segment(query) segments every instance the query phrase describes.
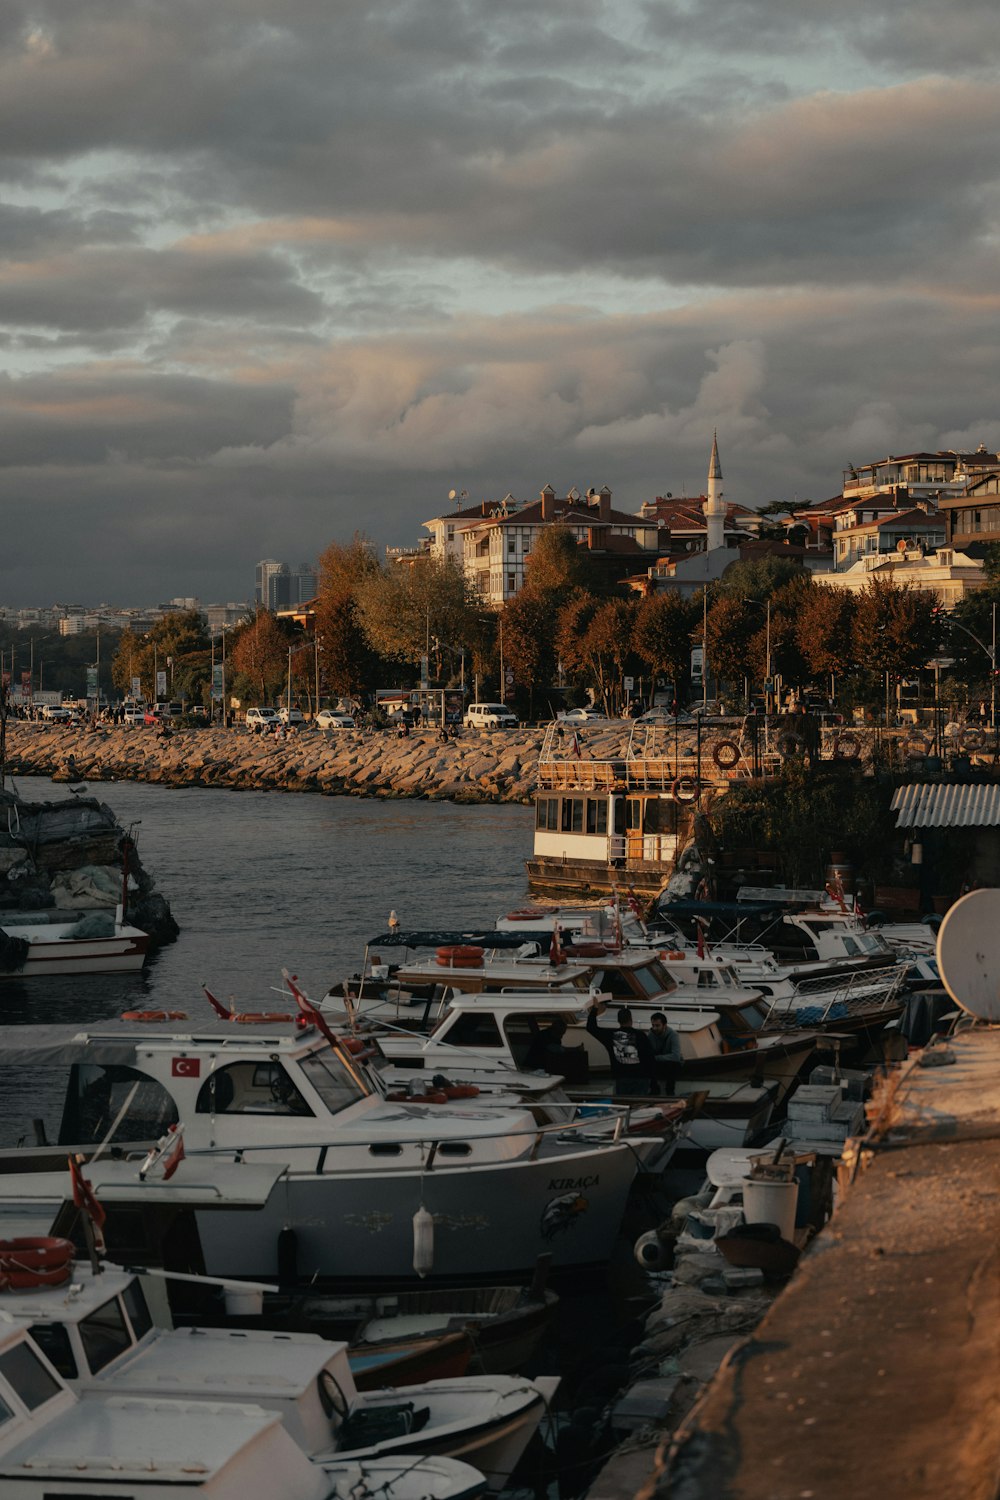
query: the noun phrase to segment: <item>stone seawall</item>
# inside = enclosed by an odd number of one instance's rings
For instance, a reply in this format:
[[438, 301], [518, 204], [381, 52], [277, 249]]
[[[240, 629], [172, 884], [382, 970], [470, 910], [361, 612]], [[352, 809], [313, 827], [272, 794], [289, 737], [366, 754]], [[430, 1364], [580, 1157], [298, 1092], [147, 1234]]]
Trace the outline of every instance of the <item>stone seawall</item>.
[[441, 744], [435, 733], [414, 733], [402, 740], [391, 733], [346, 731], [330, 735], [307, 731], [281, 742], [239, 730], [212, 728], [174, 732], [169, 739], [158, 738], [149, 727], [81, 729], [9, 721], [7, 728], [7, 771], [11, 774], [48, 776], [58, 780], [132, 780], [181, 787], [199, 786], [240, 790], [275, 790], [384, 797], [413, 797], [472, 802], [529, 802], [533, 794], [542, 730], [465, 732], [459, 740]]

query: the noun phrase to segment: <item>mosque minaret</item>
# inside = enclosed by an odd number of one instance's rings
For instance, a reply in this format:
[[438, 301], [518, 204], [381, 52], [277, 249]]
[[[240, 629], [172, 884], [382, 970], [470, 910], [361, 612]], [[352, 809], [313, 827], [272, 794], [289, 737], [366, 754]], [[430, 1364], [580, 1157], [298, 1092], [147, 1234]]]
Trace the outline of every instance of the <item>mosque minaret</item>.
[[724, 530], [726, 515], [726, 504], [722, 487], [722, 475], [717, 442], [717, 435], [713, 433], [713, 445], [709, 464], [707, 492], [704, 508], [707, 535], [706, 550], [710, 552], [724, 546]]

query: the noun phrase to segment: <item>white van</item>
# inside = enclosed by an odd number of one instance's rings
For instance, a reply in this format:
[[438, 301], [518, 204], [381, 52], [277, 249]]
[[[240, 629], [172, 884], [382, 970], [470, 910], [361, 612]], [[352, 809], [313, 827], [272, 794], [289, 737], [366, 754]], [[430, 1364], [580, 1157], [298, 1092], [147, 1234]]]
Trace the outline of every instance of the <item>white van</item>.
[[463, 719], [464, 727], [484, 729], [511, 728], [520, 727], [517, 715], [504, 704], [495, 703], [477, 703], [469, 705]]

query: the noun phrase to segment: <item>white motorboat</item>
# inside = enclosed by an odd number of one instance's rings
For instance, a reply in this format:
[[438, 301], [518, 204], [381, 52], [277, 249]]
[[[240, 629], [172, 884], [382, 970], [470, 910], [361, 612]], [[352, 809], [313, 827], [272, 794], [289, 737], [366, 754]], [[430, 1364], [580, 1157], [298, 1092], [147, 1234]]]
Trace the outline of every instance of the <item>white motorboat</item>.
[[[610, 1137], [590, 1138], [584, 1122], [542, 1127], [519, 1101], [500, 1108], [453, 1107], [436, 1100], [391, 1101], [378, 1094], [343, 1042], [332, 1046], [315, 1028], [268, 1022], [224, 1028], [217, 1022], [204, 1033], [129, 1025], [76, 1034], [69, 1028], [8, 1027], [0, 1038], [0, 1065], [58, 1064], [71, 1070], [58, 1140], [89, 1155], [116, 1120], [113, 1145], [155, 1141], [176, 1122], [184, 1121], [184, 1151], [211, 1183], [212, 1163], [233, 1159], [283, 1167], [280, 1183], [257, 1213], [206, 1207], [197, 1217], [206, 1272], [270, 1280], [279, 1268], [279, 1241], [293, 1244], [299, 1275], [328, 1282], [404, 1281], [418, 1273], [436, 1279], [529, 1279], [539, 1255], [550, 1251], [554, 1268], [605, 1264], [612, 1249], [638, 1163], [621, 1127]], [[413, 1267], [419, 1240], [419, 1273]]]
[[179, 1329], [156, 1327], [138, 1277], [114, 1268], [96, 1273], [77, 1264], [63, 1283], [0, 1293], [0, 1311], [27, 1327], [58, 1373], [78, 1392], [157, 1399], [183, 1397], [206, 1402], [253, 1403], [277, 1414], [298, 1448], [320, 1466], [354, 1464], [412, 1454], [461, 1458], [481, 1470], [493, 1490], [504, 1485], [545, 1411], [553, 1388], [510, 1376], [466, 1377], [359, 1394], [355, 1386], [344, 1342], [327, 1341], [312, 1334], [196, 1327]]
[[40, 1500], [69, 1495], [105, 1500], [109, 1493], [128, 1494], [131, 1500], [158, 1500], [194, 1493], [216, 1500], [331, 1500], [380, 1495], [385, 1500], [471, 1500], [482, 1493], [486, 1482], [469, 1464], [415, 1456], [315, 1462], [298, 1446], [277, 1413], [251, 1401], [199, 1401], [182, 1395], [148, 1397], [115, 1388], [74, 1391], [49, 1361], [21, 1321], [5, 1320], [0, 1327], [0, 1489], [6, 1500]]
[[25, 913], [17, 913], [14, 921], [0, 915], [0, 952], [3, 956], [0, 980], [21, 980], [42, 977], [132, 972], [143, 968], [151, 943], [149, 934], [125, 921], [120, 905], [113, 914], [109, 911], [89, 912], [73, 919], [53, 922], [47, 912], [38, 913], [29, 920]]

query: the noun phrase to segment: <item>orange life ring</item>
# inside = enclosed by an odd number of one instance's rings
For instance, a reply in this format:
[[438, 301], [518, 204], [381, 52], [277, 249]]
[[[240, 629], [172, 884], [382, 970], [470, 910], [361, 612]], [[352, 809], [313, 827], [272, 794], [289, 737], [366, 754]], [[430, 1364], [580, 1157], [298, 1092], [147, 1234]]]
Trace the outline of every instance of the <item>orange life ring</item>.
[[742, 759], [739, 745], [732, 739], [723, 739], [714, 746], [712, 753], [712, 758], [717, 767], [724, 770], [732, 769]]
[[358, 1037], [345, 1037], [340, 1039], [340, 1045], [349, 1053], [353, 1055], [371, 1055], [375, 1049], [370, 1047], [369, 1043]]
[[674, 800], [679, 803], [689, 803], [697, 800], [699, 793], [699, 784], [696, 777], [688, 775], [684, 775], [676, 777], [671, 789]]
[[121, 1021], [151, 1023], [161, 1023], [166, 1021], [187, 1020], [187, 1013], [176, 1011], [128, 1011], [121, 1014]]
[[837, 735], [834, 744], [834, 756], [839, 759], [850, 760], [857, 760], [861, 753], [861, 743], [856, 735], [849, 733]]
[[255, 1012], [234, 1014], [230, 1018], [233, 1022], [243, 1024], [271, 1024], [296, 1021], [297, 1017], [291, 1013], [277, 1012]]
[[539, 908], [526, 908], [508, 913], [505, 920], [509, 921], [532, 920], [538, 920], [544, 918], [549, 914], [545, 909]]
[[959, 737], [959, 748], [963, 750], [976, 750], [981, 749], [984, 743], [984, 737], [981, 731], [973, 728], [962, 731]]
[[0, 1242], [0, 1290], [23, 1290], [41, 1286], [57, 1286], [67, 1281], [71, 1275], [74, 1247], [71, 1241], [55, 1237], [24, 1237]]
[[683, 960], [686, 956], [685, 950], [669, 950], [671, 951], [661, 952], [659, 956], [661, 959], [672, 960]]
[[450, 967], [475, 968], [482, 967], [484, 951], [482, 947], [467, 945], [455, 945], [436, 949], [436, 958], [439, 966]]

